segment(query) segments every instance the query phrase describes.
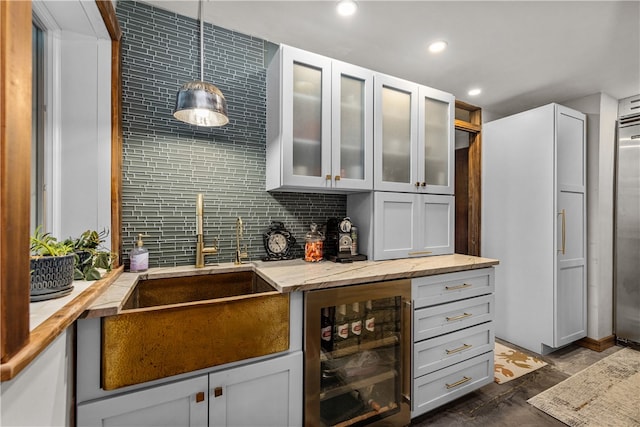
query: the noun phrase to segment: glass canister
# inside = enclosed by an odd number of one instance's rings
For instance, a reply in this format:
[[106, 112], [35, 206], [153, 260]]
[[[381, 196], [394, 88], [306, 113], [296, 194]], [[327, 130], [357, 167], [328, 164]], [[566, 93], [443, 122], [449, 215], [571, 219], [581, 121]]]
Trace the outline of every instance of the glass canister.
[[324, 237], [322, 233], [318, 229], [317, 224], [313, 223], [310, 226], [310, 231], [306, 234], [305, 241], [305, 255], [304, 260], [310, 262], [315, 262], [323, 260], [323, 245]]

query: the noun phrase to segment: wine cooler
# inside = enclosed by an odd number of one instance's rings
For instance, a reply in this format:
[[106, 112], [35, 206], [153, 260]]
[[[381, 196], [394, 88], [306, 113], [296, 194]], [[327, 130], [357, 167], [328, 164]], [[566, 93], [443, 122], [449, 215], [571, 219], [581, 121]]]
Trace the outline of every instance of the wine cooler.
[[411, 280], [396, 280], [376, 283], [341, 287], [307, 292], [305, 298], [305, 414], [305, 425], [309, 427], [328, 426], [404, 426], [410, 423], [410, 352]]

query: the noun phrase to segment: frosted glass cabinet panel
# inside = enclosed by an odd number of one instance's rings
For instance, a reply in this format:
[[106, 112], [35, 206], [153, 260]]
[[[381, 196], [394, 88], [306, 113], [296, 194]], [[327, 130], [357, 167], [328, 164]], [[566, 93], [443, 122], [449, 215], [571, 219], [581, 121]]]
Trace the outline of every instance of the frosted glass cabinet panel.
[[420, 87], [420, 116], [422, 123], [419, 132], [419, 139], [423, 144], [419, 156], [419, 169], [418, 173], [421, 189], [428, 193], [453, 194], [453, 168], [454, 144], [453, 123], [455, 99], [452, 95], [433, 89], [425, 87]]
[[293, 151], [293, 174], [296, 175], [320, 177], [322, 170], [321, 166], [322, 154], [322, 125], [323, 120], [322, 113], [322, 76], [323, 70], [300, 63], [293, 63], [293, 107], [292, 111]]
[[319, 55], [282, 45], [273, 58], [267, 70], [267, 124], [266, 189], [290, 191], [350, 191], [371, 190], [373, 186], [373, 75], [371, 71]]
[[340, 84], [342, 88], [342, 92], [340, 95], [340, 121], [343, 123], [349, 123], [349, 126], [341, 126], [340, 133], [340, 155], [341, 173], [341, 178], [364, 179], [364, 157], [365, 151], [364, 138], [365, 134], [364, 119], [364, 82], [360, 80], [344, 75], [340, 77]]
[[385, 86], [382, 90], [382, 127], [383, 131], [382, 146], [382, 180], [387, 182], [410, 183], [412, 142], [411, 121], [411, 94], [399, 91]]

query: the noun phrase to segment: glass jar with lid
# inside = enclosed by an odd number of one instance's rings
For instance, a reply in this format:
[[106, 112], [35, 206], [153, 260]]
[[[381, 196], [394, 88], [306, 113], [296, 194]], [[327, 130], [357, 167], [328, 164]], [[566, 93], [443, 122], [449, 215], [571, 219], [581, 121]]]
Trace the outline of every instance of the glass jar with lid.
[[324, 236], [318, 229], [317, 224], [313, 223], [310, 226], [310, 231], [306, 234], [305, 241], [305, 255], [304, 260], [310, 262], [315, 262], [323, 260], [323, 246]]

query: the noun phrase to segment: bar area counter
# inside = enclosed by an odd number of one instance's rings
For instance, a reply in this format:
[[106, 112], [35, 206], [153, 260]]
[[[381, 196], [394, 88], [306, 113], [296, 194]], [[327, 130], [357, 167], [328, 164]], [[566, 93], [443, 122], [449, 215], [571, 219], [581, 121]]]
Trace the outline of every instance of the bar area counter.
[[253, 271], [281, 293], [298, 292], [399, 279], [407, 279], [490, 267], [499, 264], [498, 260], [459, 254], [381, 261], [362, 261], [350, 263], [336, 263], [328, 261], [313, 263], [306, 262], [301, 259], [269, 262], [257, 261], [248, 261], [240, 265], [226, 263], [207, 265], [203, 268], [188, 266], [153, 268], [143, 273], [122, 273], [102, 295], [98, 297], [85, 313], [84, 317], [100, 317], [118, 314], [122, 308], [122, 304], [128, 297], [139, 279], [153, 279], [201, 275], [210, 275], [242, 271]]

